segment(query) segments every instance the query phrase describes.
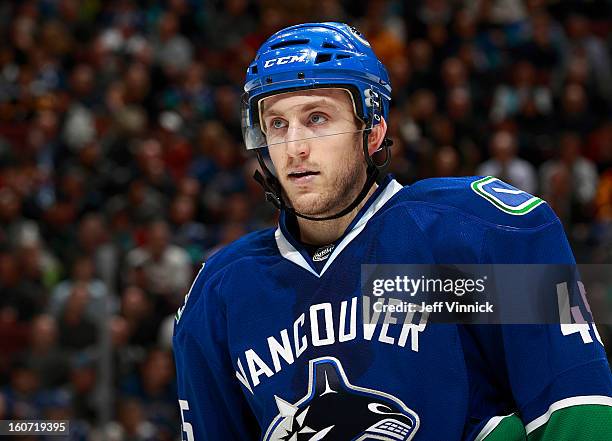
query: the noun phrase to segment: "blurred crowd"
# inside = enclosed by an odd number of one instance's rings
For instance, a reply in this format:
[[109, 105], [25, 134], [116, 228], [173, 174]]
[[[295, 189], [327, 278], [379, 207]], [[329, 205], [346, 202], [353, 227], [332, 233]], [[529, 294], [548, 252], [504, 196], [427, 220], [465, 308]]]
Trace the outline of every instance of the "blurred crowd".
[[[562, 220], [580, 263], [612, 263], [612, 238], [612, 1], [476, 0], [468, 2], [445, 0], [294, 0], [288, 3], [268, 0], [25, 0], [0, 3], [0, 419], [69, 418], [72, 439], [162, 440], [179, 439], [180, 417], [176, 400], [171, 342], [174, 315], [206, 255], [250, 231], [275, 224], [276, 215], [252, 177], [256, 162], [242, 150], [239, 107], [245, 70], [259, 45], [276, 30], [302, 21], [346, 21], [363, 31], [390, 72], [394, 93], [389, 125], [394, 144], [391, 171], [404, 185], [430, 176], [494, 175], [547, 200]], [[602, 292], [603, 299], [612, 302], [612, 293]]]

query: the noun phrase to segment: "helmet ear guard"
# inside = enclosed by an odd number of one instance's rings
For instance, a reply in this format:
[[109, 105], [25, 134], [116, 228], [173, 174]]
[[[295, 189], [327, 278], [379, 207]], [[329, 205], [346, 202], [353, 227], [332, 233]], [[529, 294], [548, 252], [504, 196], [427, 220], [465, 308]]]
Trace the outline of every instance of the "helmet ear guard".
[[[371, 109], [372, 121], [369, 127], [372, 127], [380, 123], [382, 113], [384, 112], [379, 94], [371, 89], [366, 89], [364, 92], [366, 106]], [[386, 155], [383, 163], [379, 165], [375, 164], [370, 154], [366, 154], [366, 161], [381, 170], [381, 171], [389, 165], [391, 157], [389, 148], [393, 145], [393, 141], [389, 138], [387, 138], [385, 133], [381, 144], [375, 152], [385, 151]]]
[[[266, 197], [276, 208], [287, 211], [303, 219], [324, 221], [339, 218], [349, 213], [362, 202], [391, 159], [390, 148], [393, 142], [384, 135], [380, 145], [373, 155], [384, 150], [385, 156], [383, 162], [377, 164], [369, 153], [368, 137], [375, 125], [388, 115], [391, 88], [387, 71], [371, 49], [369, 44], [357, 30], [341, 23], [315, 23], [294, 26], [281, 30], [269, 38], [261, 47], [248, 69], [242, 104], [242, 121], [243, 135], [247, 149], [255, 149], [262, 172], [256, 171], [253, 178], [264, 187]], [[266, 97], [283, 93], [325, 88], [347, 90], [352, 99], [354, 114], [365, 125], [354, 133], [361, 132], [363, 152], [366, 165], [366, 180], [359, 194], [353, 202], [336, 214], [325, 217], [312, 217], [297, 212], [284, 201], [280, 182], [268, 166], [262, 153], [269, 145], [262, 123], [260, 104]]]

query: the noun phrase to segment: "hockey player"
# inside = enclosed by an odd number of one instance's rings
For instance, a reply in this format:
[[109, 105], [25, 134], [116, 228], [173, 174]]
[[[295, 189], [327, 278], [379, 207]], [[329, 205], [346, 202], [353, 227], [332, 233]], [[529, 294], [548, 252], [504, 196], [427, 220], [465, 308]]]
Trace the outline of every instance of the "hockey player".
[[403, 263], [575, 263], [561, 224], [545, 202], [493, 178], [448, 178], [425, 180], [405, 188], [380, 172], [388, 162], [390, 142], [385, 136], [391, 89], [386, 71], [361, 33], [342, 23], [321, 23], [293, 26], [276, 33], [265, 42], [248, 68], [243, 103], [243, 130], [246, 147], [256, 152], [263, 172], [256, 177], [266, 190], [267, 198], [281, 210], [278, 228], [250, 234], [217, 253], [202, 267], [176, 317], [174, 345], [184, 440], [410, 440], [437, 441], [482, 440], [603, 441], [612, 439], [612, 378], [595, 325], [472, 325], [428, 323], [380, 323], [366, 326], [361, 317], [360, 264]]

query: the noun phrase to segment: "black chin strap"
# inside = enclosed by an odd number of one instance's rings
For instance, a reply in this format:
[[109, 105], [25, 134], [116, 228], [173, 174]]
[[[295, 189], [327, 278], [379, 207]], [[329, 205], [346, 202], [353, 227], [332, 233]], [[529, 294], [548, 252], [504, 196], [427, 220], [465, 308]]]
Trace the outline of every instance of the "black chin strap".
[[376, 164], [373, 160], [368, 151], [368, 137], [370, 129], [363, 131], [363, 151], [367, 166], [366, 173], [366, 180], [360, 192], [352, 203], [336, 214], [324, 217], [314, 217], [297, 212], [293, 207], [287, 205], [282, 196], [282, 188], [280, 182], [271, 172], [268, 168], [260, 152], [257, 150], [257, 158], [264, 175], [256, 170], [253, 177], [264, 188], [266, 200], [272, 203], [277, 209], [286, 211], [298, 217], [309, 220], [316, 221], [323, 221], [335, 219], [345, 216], [357, 207], [365, 198], [383, 169], [386, 168], [390, 161], [390, 148], [393, 142], [389, 139], [385, 137], [378, 151], [384, 150], [386, 155], [385, 159], [382, 164]]

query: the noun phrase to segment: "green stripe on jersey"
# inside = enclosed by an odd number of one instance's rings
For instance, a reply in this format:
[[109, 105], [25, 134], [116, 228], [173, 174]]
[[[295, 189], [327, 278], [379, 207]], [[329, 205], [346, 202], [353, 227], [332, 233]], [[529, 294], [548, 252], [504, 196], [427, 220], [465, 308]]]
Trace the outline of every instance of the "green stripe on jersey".
[[577, 405], [557, 410], [553, 412], [548, 422], [535, 430], [531, 434], [526, 435], [525, 428], [521, 420], [516, 414], [503, 418], [497, 427], [481, 441], [612, 441], [612, 407], [601, 405]]
[[525, 441], [527, 438], [524, 425], [518, 415], [514, 414], [509, 416], [504, 417], [501, 421], [482, 441]]
[[565, 408], [553, 412], [548, 422], [542, 426], [530, 433], [527, 439], [529, 441], [608, 441], [612, 440], [612, 407], [601, 405], [578, 405]]

